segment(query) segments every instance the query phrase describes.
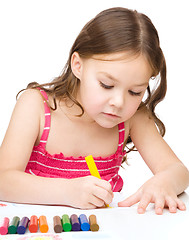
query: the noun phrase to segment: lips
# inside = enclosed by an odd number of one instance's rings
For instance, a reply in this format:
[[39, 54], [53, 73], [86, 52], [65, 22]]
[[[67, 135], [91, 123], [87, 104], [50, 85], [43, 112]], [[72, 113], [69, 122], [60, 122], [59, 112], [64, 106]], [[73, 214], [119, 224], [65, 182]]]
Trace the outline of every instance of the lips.
[[120, 116], [116, 115], [117, 114], [107, 113], [102, 113], [106, 116], [112, 118], [120, 118]]

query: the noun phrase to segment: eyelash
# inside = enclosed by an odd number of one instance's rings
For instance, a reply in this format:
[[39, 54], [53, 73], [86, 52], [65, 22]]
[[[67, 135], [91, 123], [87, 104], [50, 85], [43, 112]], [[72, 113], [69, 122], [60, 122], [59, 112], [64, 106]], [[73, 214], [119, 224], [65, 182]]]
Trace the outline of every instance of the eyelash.
[[101, 87], [103, 87], [105, 89], [111, 89], [115, 86], [110, 86], [105, 84], [101, 82], [100, 83]]
[[134, 92], [130, 90], [129, 91], [130, 95], [135, 96], [141, 96], [142, 92]]
[[[134, 92], [130, 90], [129, 91], [130, 95], [135, 96], [141, 96], [142, 92]], [[100, 83], [101, 87], [103, 87], [105, 89], [111, 89], [115, 86], [110, 86], [105, 84], [101, 82]]]

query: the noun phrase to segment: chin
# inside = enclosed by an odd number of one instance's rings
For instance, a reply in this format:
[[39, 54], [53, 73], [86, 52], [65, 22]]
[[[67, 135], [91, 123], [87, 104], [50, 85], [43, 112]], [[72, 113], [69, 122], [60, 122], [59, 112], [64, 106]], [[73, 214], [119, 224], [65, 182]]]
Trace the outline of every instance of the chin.
[[97, 124], [104, 128], [112, 128], [119, 124], [118, 122], [114, 123], [116, 122], [101, 121], [96, 121]]

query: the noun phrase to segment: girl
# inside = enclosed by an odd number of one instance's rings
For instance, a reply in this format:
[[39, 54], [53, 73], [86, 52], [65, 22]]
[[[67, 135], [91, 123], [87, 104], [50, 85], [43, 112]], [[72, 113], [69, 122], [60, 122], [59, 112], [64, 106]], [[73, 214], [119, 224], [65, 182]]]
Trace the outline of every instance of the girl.
[[[143, 14], [123, 8], [112, 8], [102, 12], [86, 24], [78, 36], [71, 49], [68, 61], [62, 74], [51, 83], [40, 85], [36, 83], [29, 84], [26, 91], [21, 95], [17, 102], [7, 131], [0, 150], [0, 200], [24, 203], [49, 204], [58, 204], [87, 209], [100, 207], [111, 202], [113, 197], [113, 191], [121, 191], [124, 182], [118, 174], [119, 167], [125, 159], [125, 144], [132, 141], [154, 175], [133, 195], [118, 204], [127, 207], [139, 202], [138, 213], [144, 213], [149, 203], [153, 202], [155, 206], [155, 212], [161, 215], [166, 205], [173, 214], [178, 209], [185, 210], [185, 205], [177, 196], [187, 188], [189, 181], [189, 172], [161, 137], [165, 134], [165, 127], [155, 113], [155, 107], [164, 97], [166, 93], [166, 65], [163, 53], [159, 44], [158, 33], [149, 18]], [[102, 180], [91, 176], [85, 161], [85, 156], [92, 154], [99, 170]], [[159, 80], [157, 87], [151, 91], [148, 83]]]

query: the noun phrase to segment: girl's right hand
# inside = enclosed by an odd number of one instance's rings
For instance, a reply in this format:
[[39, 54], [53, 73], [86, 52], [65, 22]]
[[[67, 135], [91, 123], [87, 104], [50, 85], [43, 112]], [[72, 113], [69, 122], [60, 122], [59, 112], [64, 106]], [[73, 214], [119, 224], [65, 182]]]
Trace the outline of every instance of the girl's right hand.
[[68, 201], [67, 205], [78, 208], [85, 209], [93, 209], [98, 207], [102, 207], [106, 204], [110, 204], [112, 202], [113, 198], [113, 193], [111, 188], [111, 184], [107, 181], [100, 179], [97, 178], [93, 176], [88, 176], [84, 177], [71, 179], [69, 181], [69, 185], [67, 191], [68, 193], [66, 202]]

